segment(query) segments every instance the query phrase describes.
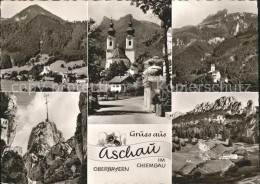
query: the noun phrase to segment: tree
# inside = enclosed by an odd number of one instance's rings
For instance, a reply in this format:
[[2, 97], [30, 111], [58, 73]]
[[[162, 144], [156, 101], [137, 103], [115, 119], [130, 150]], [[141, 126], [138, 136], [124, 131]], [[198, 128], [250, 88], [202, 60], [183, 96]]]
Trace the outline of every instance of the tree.
[[12, 64], [10, 56], [6, 54], [2, 54], [1, 63], [1, 68], [3, 69], [12, 68]]
[[16, 71], [12, 71], [11, 76], [9, 77], [14, 78], [16, 78], [18, 76], [18, 72]]
[[164, 58], [166, 70], [166, 82], [167, 86], [170, 86], [170, 74], [169, 67], [168, 52], [167, 37], [167, 33], [169, 29], [171, 26], [171, 0], [163, 0], [159, 1], [151, 0], [144, 0], [146, 1], [140, 0], [131, 0], [131, 5], [136, 5], [136, 7], [138, 7], [145, 13], [146, 13], [151, 10], [154, 15], [158, 16], [158, 17], [162, 22], [163, 33], [164, 49]]
[[88, 70], [89, 82], [91, 83], [95, 82], [99, 82], [101, 69], [97, 63], [99, 61], [103, 60], [105, 57], [105, 52], [101, 44], [98, 44], [104, 42], [102, 39], [102, 32], [96, 25], [94, 20], [92, 19], [90, 19], [88, 25], [88, 53], [87, 51], [88, 57]]
[[59, 83], [63, 82], [62, 81], [62, 76], [60, 75], [56, 75], [54, 78], [54, 82]]
[[34, 65], [33, 67], [29, 72], [29, 74], [33, 74], [31, 75], [33, 76], [35, 80], [40, 80], [41, 78], [40, 74], [42, 71], [44, 67], [43, 65]]
[[21, 75], [27, 75], [29, 72], [30, 71], [24, 70], [23, 70], [18, 73]]
[[125, 74], [128, 69], [124, 62], [122, 61], [118, 61], [120, 62], [115, 62], [110, 65], [107, 75], [107, 80], [110, 80], [116, 76], [121, 76], [125, 75]]

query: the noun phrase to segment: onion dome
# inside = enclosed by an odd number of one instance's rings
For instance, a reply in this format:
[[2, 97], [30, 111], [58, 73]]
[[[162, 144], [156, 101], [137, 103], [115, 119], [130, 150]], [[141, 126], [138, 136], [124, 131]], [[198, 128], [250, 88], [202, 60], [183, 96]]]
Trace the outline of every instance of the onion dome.
[[112, 21], [112, 17], [111, 20], [111, 21], [109, 30], [107, 31], [110, 36], [114, 36], [116, 32], [113, 27], [114, 27], [114, 25]]
[[133, 36], [134, 36], [135, 30], [133, 28], [133, 24], [131, 18], [130, 16], [130, 19], [129, 26], [127, 30], [128, 31], [126, 31], [128, 35]]

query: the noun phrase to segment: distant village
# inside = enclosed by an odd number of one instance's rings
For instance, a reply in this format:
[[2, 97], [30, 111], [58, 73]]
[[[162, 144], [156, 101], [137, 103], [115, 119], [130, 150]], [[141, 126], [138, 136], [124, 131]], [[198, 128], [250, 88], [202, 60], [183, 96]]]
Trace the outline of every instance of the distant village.
[[[87, 83], [87, 78], [86, 74], [79, 74], [75, 72], [72, 71], [72, 69], [80, 68], [85, 66], [84, 62], [81, 66], [75, 64], [72, 68], [70, 67], [65, 71], [55, 71], [51, 69], [50, 65], [45, 65], [47, 66], [41, 65], [35, 65], [35, 69], [34, 66], [30, 71], [28, 70], [15, 71], [15, 70], [9, 72], [1, 73], [1, 79], [11, 80], [16, 81], [34, 81], [51, 82], [60, 83], [58, 84], [76, 83], [78, 84]], [[61, 68], [65, 68], [63, 63], [62, 65], [61, 63]]]

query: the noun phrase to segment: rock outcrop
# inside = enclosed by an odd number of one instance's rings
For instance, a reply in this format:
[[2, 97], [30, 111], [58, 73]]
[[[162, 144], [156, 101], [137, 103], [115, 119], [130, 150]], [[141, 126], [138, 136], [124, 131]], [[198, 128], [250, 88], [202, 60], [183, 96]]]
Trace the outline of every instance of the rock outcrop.
[[69, 180], [77, 180], [80, 174], [80, 169], [81, 163], [76, 153], [76, 143], [74, 137], [70, 138], [65, 142], [61, 132], [57, 128], [54, 122], [45, 121], [40, 123], [32, 129], [28, 144], [28, 150], [24, 156], [26, 163], [27, 175], [30, 180], [45, 183], [50, 183], [63, 182]]
[[81, 171], [80, 177], [78, 182], [79, 184], [83, 183], [87, 183], [87, 126], [88, 106], [88, 94], [86, 93], [80, 93], [79, 104], [80, 113], [79, 114], [77, 118], [77, 125], [75, 134], [76, 150], [77, 155], [81, 162]]
[[63, 142], [57, 144], [51, 148], [49, 152], [46, 156], [45, 158], [44, 169], [44, 183], [52, 183], [65, 181], [70, 180], [77, 180], [80, 174], [80, 169], [81, 163], [79, 159], [76, 154], [75, 146], [71, 147], [68, 143], [69, 142]]
[[57, 128], [54, 122], [45, 121], [40, 123], [35, 127], [32, 130], [29, 138], [27, 151], [24, 156], [26, 163], [27, 175], [31, 180], [36, 181], [43, 181], [44, 167], [44, 160], [46, 156], [49, 152], [52, 146], [53, 146], [60, 142], [64, 141], [64, 139], [61, 132], [57, 130]]
[[63, 135], [62, 134], [57, 128], [55, 123], [53, 122], [46, 121], [40, 123], [35, 127], [32, 129], [28, 143], [28, 148], [27, 146], [28, 151], [35, 148], [35, 146], [39, 145], [43, 145], [43, 142], [45, 147], [36, 150], [38, 155], [42, 155], [44, 156], [46, 155], [45, 150], [47, 150], [59, 142], [64, 141]]
[[77, 118], [77, 125], [75, 134], [76, 146], [76, 151], [78, 156], [82, 163], [85, 158], [86, 158], [87, 154], [87, 118], [88, 112], [87, 93], [81, 93], [80, 96], [79, 102], [79, 106], [80, 112]]
[[190, 113], [201, 113], [209, 111], [220, 110], [224, 110], [229, 111], [233, 114], [239, 114], [244, 113], [244, 109], [245, 110], [240, 101], [239, 103], [234, 97], [225, 97], [225, 96], [218, 99], [214, 102], [212, 103], [208, 102], [204, 102], [196, 106]]
[[17, 100], [15, 95], [11, 93], [1, 93], [1, 135], [1, 139], [4, 140], [7, 146], [11, 146], [12, 143], [14, 139], [16, 132], [17, 122], [15, 121], [15, 117], [17, 110]]
[[246, 112], [246, 116], [249, 116], [256, 113], [256, 106], [255, 108], [254, 104], [252, 100], [249, 100], [247, 103]]
[[22, 158], [22, 148], [20, 147], [11, 147], [12, 144], [16, 134], [16, 130], [17, 122], [15, 121], [15, 117], [17, 110], [17, 102], [16, 97], [14, 94], [10, 93], [1, 93], [0, 106], [1, 112], [0, 116], [1, 120], [1, 182], [6, 183], [28, 184], [27, 183], [26, 171], [25, 169], [24, 162]]
[[1, 160], [1, 182], [6, 183], [25, 184], [29, 183], [28, 182], [27, 180], [25, 167], [24, 162], [22, 156], [21, 156], [16, 152], [12, 150], [8, 150], [3, 153]]
[[87, 93], [81, 93], [80, 95], [79, 106], [80, 112], [77, 118], [77, 125], [75, 134], [76, 135], [66, 141], [65, 142], [61, 132], [56, 127], [55, 123], [47, 121], [39, 123], [36, 127], [33, 128], [29, 139], [28, 146], [28, 150], [25, 155], [24, 158], [26, 161], [27, 176], [31, 182], [44, 183], [63, 183], [61, 184], [70, 183], [86, 183], [87, 171], [86, 172], [87, 150]]

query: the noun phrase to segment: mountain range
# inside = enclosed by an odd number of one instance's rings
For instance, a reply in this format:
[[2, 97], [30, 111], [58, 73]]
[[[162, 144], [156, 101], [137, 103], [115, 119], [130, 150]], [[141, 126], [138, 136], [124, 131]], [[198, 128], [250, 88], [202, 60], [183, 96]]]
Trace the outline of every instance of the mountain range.
[[83, 59], [85, 45], [85, 41], [87, 34], [87, 21], [79, 22], [69, 22], [64, 20], [41, 7], [37, 5], [33, 5], [26, 8], [12, 17], [11, 18], [1, 19], [1, 30], [2, 52], [7, 54], [11, 56], [14, 65], [21, 66], [27, 64], [30, 59], [40, 53], [47, 54], [58, 57], [65, 60], [76, 60]]
[[200, 77], [202, 69], [203, 70], [209, 71], [211, 63], [216, 65], [216, 70], [219, 70], [223, 77], [227, 77], [230, 82], [237, 83], [239, 81], [242, 83], [251, 84], [255, 89], [258, 88], [258, 84], [257, 80], [258, 76], [258, 29], [258, 15], [251, 13], [242, 12], [236, 13], [228, 13], [228, 10], [225, 9], [205, 18], [202, 22], [197, 25], [188, 25], [181, 28], [173, 29], [173, 58], [174, 72], [176, 75], [175, 81], [182, 82], [186, 81], [193, 82]]
[[206, 132], [216, 128], [220, 131], [224, 128], [230, 129], [230, 135], [232, 140], [240, 142], [254, 143], [259, 142], [259, 122], [258, 107], [255, 106], [252, 100], [249, 100], [246, 107], [243, 106], [242, 103], [235, 98], [231, 96], [224, 96], [212, 102], [204, 102], [198, 105], [192, 110], [188, 112], [184, 113], [179, 113], [173, 120], [173, 127], [180, 127], [181, 131], [195, 131], [202, 132], [202, 130]]

